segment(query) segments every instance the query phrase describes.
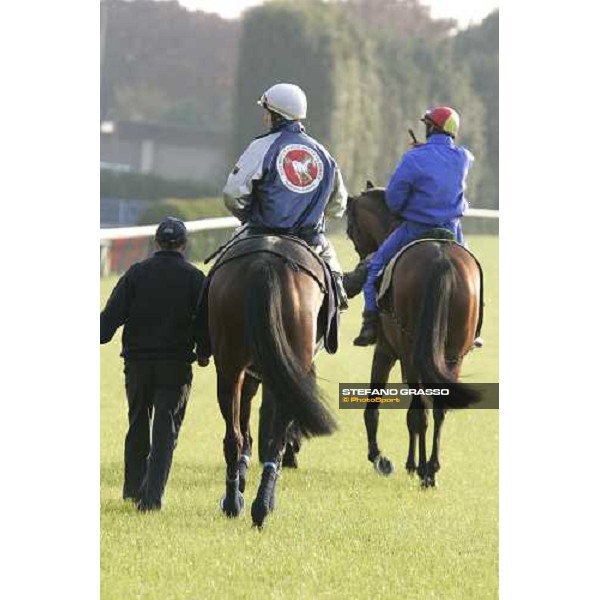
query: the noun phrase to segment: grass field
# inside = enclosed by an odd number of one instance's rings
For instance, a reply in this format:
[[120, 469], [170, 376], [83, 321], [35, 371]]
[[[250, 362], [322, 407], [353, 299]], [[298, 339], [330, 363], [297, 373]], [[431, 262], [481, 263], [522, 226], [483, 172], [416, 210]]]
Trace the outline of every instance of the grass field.
[[[193, 391], [174, 460], [162, 513], [139, 515], [132, 504], [121, 501], [123, 446], [127, 418], [118, 333], [112, 343], [101, 347], [101, 593], [103, 599], [247, 598], [326, 598], [485, 599], [498, 597], [498, 411], [472, 410], [449, 414], [444, 428], [438, 489], [425, 491], [402, 470], [408, 445], [404, 410], [382, 410], [380, 420], [380, 447], [396, 464], [396, 473], [387, 480], [376, 475], [367, 459], [367, 447], [361, 410], [336, 410], [340, 429], [333, 437], [312, 440], [303, 447], [298, 471], [285, 471], [278, 488], [278, 506], [262, 533], [252, 529], [249, 509], [237, 520], [228, 520], [219, 512], [218, 501], [224, 491], [223, 424], [216, 401], [216, 379], [213, 365], [203, 370], [195, 365]], [[471, 354], [464, 367], [465, 381], [498, 382], [498, 237], [469, 236], [470, 247], [482, 260], [486, 278], [486, 319], [483, 332], [486, 348]], [[368, 382], [372, 349], [354, 348], [351, 343], [359, 328], [362, 300], [356, 297], [343, 317], [339, 352], [333, 356], [321, 354], [316, 361], [321, 384], [334, 403], [338, 381]], [[333, 239], [345, 269], [353, 267], [357, 259], [349, 242], [341, 237]], [[253, 461], [246, 496], [248, 507], [256, 492], [260, 474], [258, 463]], [[117, 278], [101, 280], [102, 307]], [[253, 430], [256, 439], [258, 401], [253, 414]], [[399, 381], [399, 371], [394, 371], [392, 381]]]

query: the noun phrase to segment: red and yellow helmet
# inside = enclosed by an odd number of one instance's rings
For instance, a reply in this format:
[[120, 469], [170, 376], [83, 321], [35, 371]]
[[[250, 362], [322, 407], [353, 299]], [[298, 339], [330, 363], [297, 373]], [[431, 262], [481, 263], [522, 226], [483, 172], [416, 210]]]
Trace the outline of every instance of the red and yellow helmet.
[[426, 123], [430, 123], [435, 128], [455, 138], [460, 125], [460, 118], [457, 112], [449, 107], [443, 106], [441, 107], [437, 107], [427, 110], [425, 114], [421, 120]]

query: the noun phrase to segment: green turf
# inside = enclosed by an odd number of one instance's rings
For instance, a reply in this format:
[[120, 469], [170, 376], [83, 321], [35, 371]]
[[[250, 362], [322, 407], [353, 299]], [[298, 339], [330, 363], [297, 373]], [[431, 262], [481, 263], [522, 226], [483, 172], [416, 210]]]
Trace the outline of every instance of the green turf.
[[[101, 594], [104, 599], [157, 598], [329, 598], [482, 599], [498, 597], [498, 411], [472, 410], [449, 414], [445, 424], [438, 489], [425, 491], [402, 471], [408, 445], [404, 410], [381, 410], [380, 445], [398, 469], [389, 480], [376, 475], [366, 457], [367, 451], [362, 411], [336, 409], [340, 429], [333, 437], [313, 440], [302, 448], [299, 471], [285, 471], [278, 488], [278, 506], [262, 533], [252, 530], [249, 509], [237, 520], [226, 520], [216, 505], [224, 490], [224, 463], [222, 455], [223, 424], [217, 405], [214, 367], [194, 368], [194, 386], [168, 485], [164, 510], [160, 514], [139, 515], [131, 504], [121, 501], [123, 443], [127, 420], [118, 334], [111, 344], [101, 347]], [[498, 237], [469, 236], [470, 247], [482, 260], [486, 277], [486, 322], [482, 333], [487, 346], [469, 357], [463, 370], [468, 381], [498, 382]], [[336, 398], [338, 381], [366, 382], [369, 378], [371, 350], [352, 347], [351, 340], [358, 331], [362, 300], [356, 297], [343, 317], [339, 353], [333, 357], [322, 353], [316, 361], [322, 385], [332, 400]], [[344, 268], [351, 268], [357, 260], [347, 239], [333, 238]], [[257, 463], [253, 461], [246, 497], [250, 504], [260, 479]], [[102, 306], [116, 281], [116, 277], [101, 281]], [[253, 428], [255, 433], [258, 401], [254, 411]]]

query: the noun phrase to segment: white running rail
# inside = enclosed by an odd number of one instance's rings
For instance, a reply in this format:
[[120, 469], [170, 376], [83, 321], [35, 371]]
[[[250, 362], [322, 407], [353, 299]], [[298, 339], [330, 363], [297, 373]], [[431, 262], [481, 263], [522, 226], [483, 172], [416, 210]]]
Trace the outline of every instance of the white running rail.
[[[105, 241], [121, 239], [129, 239], [152, 236], [154, 235], [158, 224], [153, 225], [129, 227], [109, 228], [100, 229], [100, 240]], [[186, 227], [189, 233], [205, 230], [224, 229], [230, 229], [238, 227], [241, 223], [236, 217], [220, 217], [218, 218], [211, 218], [186, 222]], [[499, 219], [499, 210], [471, 208], [463, 215], [466, 217]]]
[[[153, 225], [129, 227], [109, 228], [100, 229], [100, 240], [105, 241], [121, 239], [129, 239], [143, 237], [154, 236], [157, 228], [158, 224]], [[189, 221], [185, 223], [188, 233], [205, 230], [224, 229], [238, 227], [241, 223], [236, 217], [221, 217], [219, 218], [211, 218], [193, 221]]]
[[469, 208], [463, 217], [489, 218], [494, 219], [499, 219], [499, 210], [491, 209], [485, 209]]

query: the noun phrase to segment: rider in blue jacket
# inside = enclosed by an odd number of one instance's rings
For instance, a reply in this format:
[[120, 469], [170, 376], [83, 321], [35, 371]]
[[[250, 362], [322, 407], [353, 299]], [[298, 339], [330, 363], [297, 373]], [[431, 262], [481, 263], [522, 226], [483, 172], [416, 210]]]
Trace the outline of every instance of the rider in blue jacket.
[[332, 273], [341, 309], [347, 308], [347, 298], [342, 281], [342, 269], [333, 247], [325, 235], [325, 217], [341, 218], [346, 210], [347, 192], [338, 166], [325, 147], [308, 135], [300, 121], [306, 118], [307, 102], [304, 92], [295, 84], [279, 83], [268, 89], [258, 102], [265, 110], [265, 123], [269, 132], [254, 139], [239, 159], [229, 176], [223, 192], [226, 207], [244, 224], [244, 230], [238, 238], [255, 233], [286, 234], [301, 238], [317, 252], [329, 266]]
[[388, 184], [385, 197], [388, 208], [395, 215], [404, 219], [381, 245], [368, 264], [368, 274], [364, 289], [365, 305], [362, 328], [359, 335], [354, 341], [354, 345], [363, 346], [374, 344], [377, 338], [378, 312], [376, 282], [388, 263], [401, 248], [414, 241], [427, 231], [434, 227], [444, 228], [453, 233], [460, 244], [464, 244], [460, 220], [468, 206], [464, 194], [468, 170], [474, 159], [470, 151], [454, 143], [459, 127], [459, 115], [454, 109], [447, 107], [437, 107], [427, 111], [422, 119], [426, 128], [426, 144], [417, 144], [403, 156]]

